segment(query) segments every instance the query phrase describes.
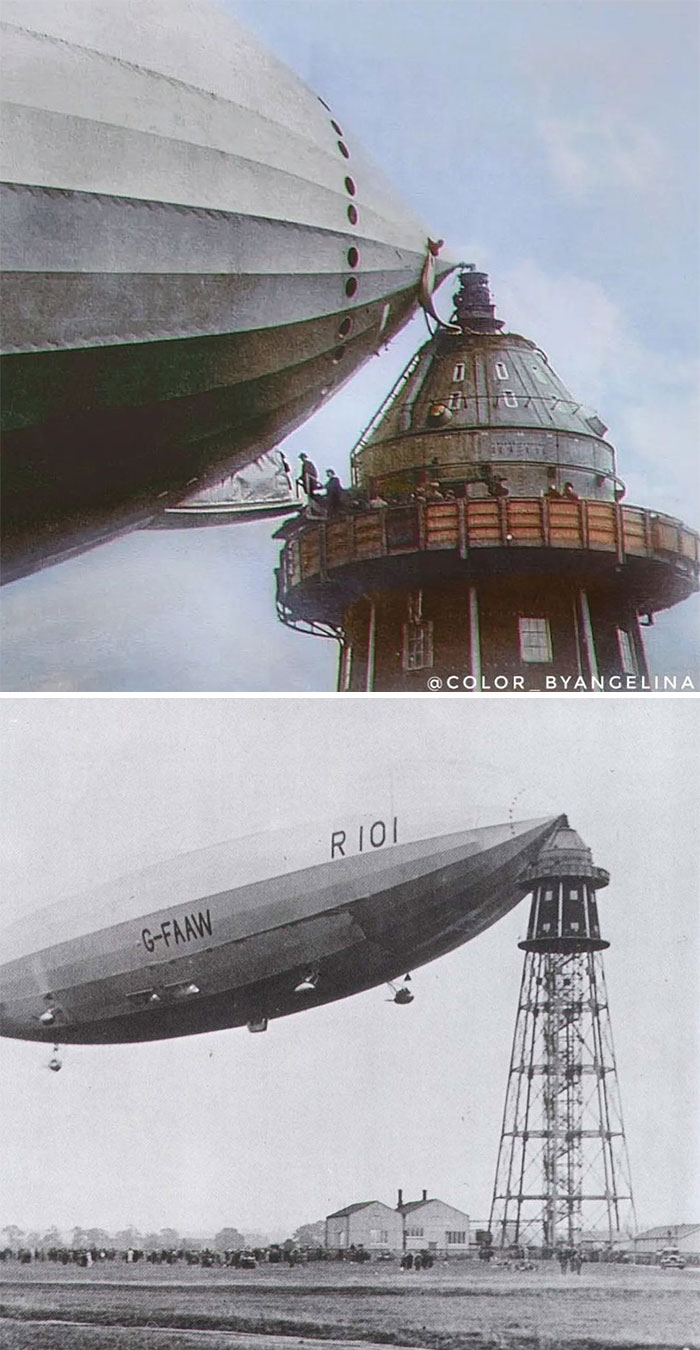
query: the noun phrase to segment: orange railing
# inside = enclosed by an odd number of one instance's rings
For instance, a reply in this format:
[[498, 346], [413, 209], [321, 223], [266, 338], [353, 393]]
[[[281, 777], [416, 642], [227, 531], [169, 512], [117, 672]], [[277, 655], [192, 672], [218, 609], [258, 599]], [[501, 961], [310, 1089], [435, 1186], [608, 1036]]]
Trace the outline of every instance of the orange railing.
[[328, 577], [338, 568], [387, 556], [435, 550], [457, 551], [465, 558], [470, 550], [494, 548], [537, 548], [587, 550], [615, 554], [621, 563], [629, 556], [684, 561], [697, 578], [700, 567], [700, 540], [697, 534], [673, 518], [639, 508], [613, 503], [583, 500], [568, 501], [546, 498], [497, 498], [409, 504], [348, 513], [321, 522], [300, 517], [293, 532], [287, 527], [287, 539], [282, 558], [282, 579], [286, 592], [310, 577]]

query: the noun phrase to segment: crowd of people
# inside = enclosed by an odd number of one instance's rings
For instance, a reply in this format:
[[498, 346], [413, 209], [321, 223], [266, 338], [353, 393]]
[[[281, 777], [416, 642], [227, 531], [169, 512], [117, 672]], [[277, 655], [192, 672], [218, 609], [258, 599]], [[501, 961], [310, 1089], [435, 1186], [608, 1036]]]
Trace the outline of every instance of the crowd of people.
[[432, 1268], [434, 1261], [433, 1255], [428, 1251], [423, 1250], [415, 1253], [408, 1251], [402, 1255], [400, 1265], [403, 1270], [413, 1270], [418, 1271]]
[[[285, 1264], [290, 1267], [307, 1263], [336, 1261], [360, 1264], [374, 1260], [398, 1260], [401, 1270], [426, 1270], [433, 1266], [436, 1255], [429, 1250], [373, 1253], [361, 1244], [333, 1250], [322, 1247], [298, 1247], [290, 1240], [282, 1244], [272, 1244], [263, 1248], [218, 1250], [208, 1246], [197, 1248], [183, 1246], [175, 1248], [54, 1247], [44, 1248], [0, 1248], [0, 1262], [17, 1262], [24, 1265], [42, 1262], [85, 1268], [116, 1262], [131, 1265], [180, 1265], [214, 1268], [252, 1269], [261, 1264]], [[622, 1261], [622, 1252], [592, 1253], [590, 1257], [580, 1248], [570, 1247], [543, 1254], [558, 1262], [562, 1274], [580, 1274], [586, 1260]], [[487, 1263], [499, 1269], [530, 1272], [540, 1268], [542, 1261], [534, 1261], [531, 1254], [496, 1253], [491, 1247], [487, 1255], [496, 1259]]]
[[549, 498], [555, 498], [578, 501], [580, 497], [575, 491], [571, 482], [566, 482], [563, 489], [560, 491], [555, 484], [550, 484], [543, 494]]
[[218, 1265], [239, 1265], [241, 1253], [231, 1251], [221, 1252], [209, 1249], [172, 1248], [146, 1249], [131, 1247], [124, 1249], [109, 1247], [63, 1247], [33, 1248], [23, 1247], [15, 1250], [8, 1248], [0, 1249], [0, 1261], [6, 1262], [14, 1260], [26, 1265], [36, 1262], [49, 1262], [65, 1266], [74, 1265], [84, 1268], [117, 1261], [131, 1265], [143, 1262], [154, 1265], [183, 1263], [189, 1265], [211, 1266]]
[[[369, 491], [358, 488], [345, 488], [334, 469], [327, 468], [325, 483], [321, 482], [317, 468], [305, 453], [300, 453], [301, 468], [296, 482], [304, 497], [306, 514], [313, 518], [331, 518], [347, 511], [374, 509], [417, 503], [428, 503], [457, 500], [468, 495], [468, 489], [471, 482], [481, 484], [487, 497], [502, 498], [510, 496], [507, 477], [495, 473], [491, 465], [480, 465], [475, 476], [454, 485], [446, 485], [441, 479], [439, 462], [435, 456], [427, 467], [416, 472], [416, 482], [404, 492], [385, 493], [376, 481], [370, 484]], [[560, 490], [553, 482], [542, 491], [542, 497], [578, 501], [580, 497], [568, 480]]]
[[558, 1251], [557, 1256], [562, 1274], [566, 1274], [569, 1270], [573, 1273], [580, 1275], [585, 1258], [583, 1254], [579, 1248], [563, 1248]]
[[346, 1261], [360, 1263], [373, 1259], [371, 1253], [362, 1246], [330, 1251], [324, 1247], [296, 1247], [291, 1239], [284, 1243], [249, 1249], [232, 1249], [220, 1250], [207, 1246], [195, 1248], [184, 1246], [170, 1248], [110, 1247], [39, 1247], [0, 1248], [0, 1262], [17, 1262], [23, 1265], [46, 1262], [84, 1268], [115, 1262], [131, 1265], [145, 1264], [174, 1266], [179, 1264], [204, 1268], [223, 1267], [249, 1269], [261, 1264], [285, 1264], [290, 1267], [316, 1261]]

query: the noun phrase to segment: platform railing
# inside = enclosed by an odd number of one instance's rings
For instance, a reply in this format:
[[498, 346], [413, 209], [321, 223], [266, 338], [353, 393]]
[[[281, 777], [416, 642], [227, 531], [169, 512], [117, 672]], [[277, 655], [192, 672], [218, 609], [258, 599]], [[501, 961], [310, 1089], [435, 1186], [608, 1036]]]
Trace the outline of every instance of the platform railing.
[[675, 518], [641, 508], [599, 501], [504, 497], [424, 503], [417, 502], [360, 511], [345, 512], [323, 520], [299, 518], [293, 528], [287, 527], [286, 543], [282, 553], [280, 587], [285, 594], [309, 578], [329, 579], [337, 569], [382, 558], [422, 552], [457, 551], [463, 559], [473, 550], [525, 548], [579, 550], [613, 554], [621, 564], [627, 557], [652, 558], [683, 564], [696, 581], [700, 572], [700, 537]]

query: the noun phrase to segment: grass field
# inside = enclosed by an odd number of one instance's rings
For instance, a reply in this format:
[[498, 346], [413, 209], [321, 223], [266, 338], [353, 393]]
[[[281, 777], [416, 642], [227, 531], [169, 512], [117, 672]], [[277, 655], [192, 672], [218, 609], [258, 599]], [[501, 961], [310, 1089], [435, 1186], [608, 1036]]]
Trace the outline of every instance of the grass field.
[[581, 1276], [562, 1276], [555, 1265], [528, 1274], [480, 1267], [439, 1267], [427, 1273], [401, 1272], [395, 1267], [347, 1267], [334, 1264], [285, 1268], [264, 1266], [250, 1272], [198, 1268], [126, 1266], [117, 1262], [87, 1270], [42, 1264], [26, 1267], [9, 1266], [0, 1270], [0, 1344], [15, 1350], [155, 1350], [171, 1346], [176, 1350], [233, 1350], [233, 1346], [274, 1350], [254, 1337], [263, 1334], [285, 1337], [298, 1350], [300, 1340], [336, 1340], [421, 1347], [433, 1350], [638, 1350], [700, 1350], [700, 1270], [663, 1272], [655, 1267], [587, 1266]]

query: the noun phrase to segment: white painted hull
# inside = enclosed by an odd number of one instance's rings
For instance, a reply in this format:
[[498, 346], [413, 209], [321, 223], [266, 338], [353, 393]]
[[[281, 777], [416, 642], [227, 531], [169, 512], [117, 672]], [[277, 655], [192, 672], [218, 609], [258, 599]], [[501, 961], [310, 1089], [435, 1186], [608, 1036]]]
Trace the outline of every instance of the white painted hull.
[[148, 519], [189, 491], [257, 457], [303, 421], [409, 318], [414, 309], [428, 234], [398, 202], [325, 105], [292, 74], [204, 0], [7, 0], [3, 7], [3, 235], [5, 534], [12, 557], [10, 576]]
[[[324, 861], [305, 865], [287, 854], [283, 871], [271, 845], [250, 862], [242, 843], [179, 858], [69, 904], [35, 915], [8, 936], [6, 963], [0, 967], [0, 1034], [24, 1039], [88, 1042], [149, 1040], [238, 1025], [286, 1015], [389, 981], [467, 942], [506, 914], [522, 898], [518, 878], [565, 817], [492, 826], [403, 844], [397, 821], [375, 822], [351, 843], [342, 831], [343, 851], [329, 838]], [[296, 988], [311, 970], [318, 974], [317, 986], [301, 995]], [[41, 1020], [48, 1010], [52, 1015], [49, 1025]]]

